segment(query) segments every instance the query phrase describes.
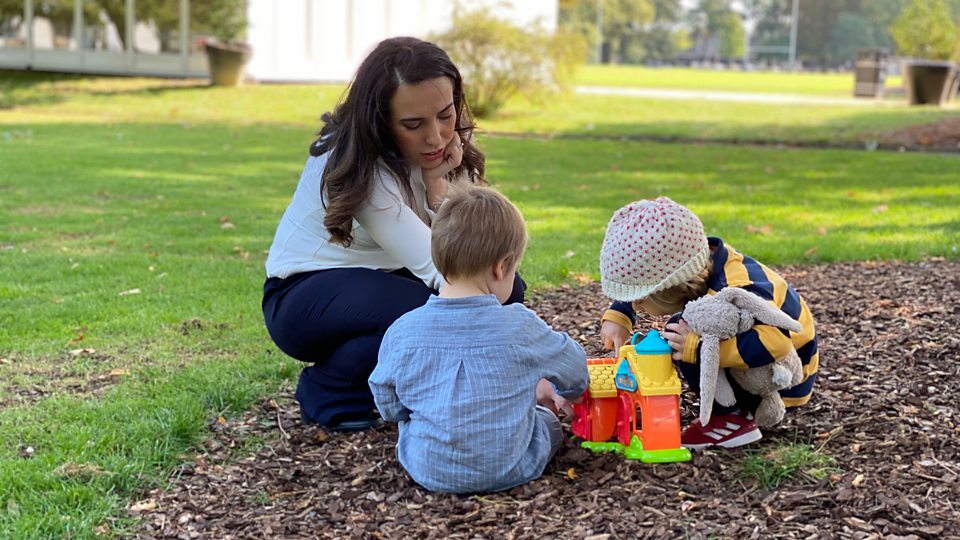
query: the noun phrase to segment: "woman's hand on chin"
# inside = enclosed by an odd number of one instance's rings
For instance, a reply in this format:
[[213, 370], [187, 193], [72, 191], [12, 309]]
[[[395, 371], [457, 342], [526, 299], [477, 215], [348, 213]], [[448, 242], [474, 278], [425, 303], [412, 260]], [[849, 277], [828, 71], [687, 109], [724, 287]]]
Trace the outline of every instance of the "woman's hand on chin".
[[429, 169], [422, 169], [423, 179], [429, 190], [430, 183], [436, 183], [440, 180], [445, 179], [445, 176], [456, 168], [461, 164], [463, 156], [463, 144], [458, 136], [454, 136], [444, 150], [443, 158], [437, 166]]

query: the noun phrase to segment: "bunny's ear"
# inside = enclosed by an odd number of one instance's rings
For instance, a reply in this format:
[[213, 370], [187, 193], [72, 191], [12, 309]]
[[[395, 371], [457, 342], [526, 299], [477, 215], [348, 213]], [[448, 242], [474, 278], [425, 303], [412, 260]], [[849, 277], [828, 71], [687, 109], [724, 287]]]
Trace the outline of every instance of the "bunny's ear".
[[706, 426], [710, 420], [717, 389], [717, 382], [719, 374], [719, 341], [716, 337], [702, 336], [700, 354], [700, 412], [699, 417], [702, 425]]
[[744, 289], [733, 287], [727, 287], [718, 292], [715, 297], [721, 297], [753, 317], [756, 321], [790, 331], [795, 332], [803, 331], [799, 322], [793, 319], [769, 302], [759, 296]]

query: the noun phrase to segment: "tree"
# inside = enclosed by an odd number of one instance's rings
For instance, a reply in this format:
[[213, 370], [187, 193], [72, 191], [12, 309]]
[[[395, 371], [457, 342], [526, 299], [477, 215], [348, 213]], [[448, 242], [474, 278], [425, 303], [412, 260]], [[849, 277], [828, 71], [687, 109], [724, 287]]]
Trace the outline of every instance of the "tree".
[[648, 61], [665, 61], [675, 58], [678, 52], [691, 47], [688, 31], [680, 27], [675, 27], [654, 23], [651, 27], [644, 31], [641, 37], [643, 49], [643, 60]]
[[912, 0], [900, 13], [890, 30], [901, 54], [914, 57], [938, 60], [948, 60], [955, 54], [958, 38], [958, 31], [950, 7], [945, 0]]
[[643, 60], [657, 60], [664, 61], [674, 58], [679, 51], [690, 47], [689, 33], [678, 24], [683, 18], [684, 12], [681, 0], [652, 0], [654, 11], [653, 22], [643, 29], [638, 37], [642, 44], [643, 52]]
[[862, 15], [870, 22], [873, 28], [876, 46], [891, 49], [895, 48], [895, 43], [891, 34], [890, 30], [899, 14], [909, 2], [909, 0], [868, 0], [863, 3]]
[[601, 22], [603, 55], [602, 62], [621, 61], [632, 59], [635, 55], [629, 51], [634, 48], [643, 28], [653, 21], [655, 11], [651, 0], [562, 0], [560, 4], [560, 25], [570, 31], [583, 36], [584, 40], [595, 48], [596, 44], [596, 24], [598, 9], [602, 10], [602, 18]]
[[825, 54], [826, 59], [831, 63], [838, 64], [855, 60], [858, 49], [877, 47], [876, 34], [870, 21], [862, 16], [850, 13], [842, 13], [838, 18], [831, 33], [830, 39]]
[[742, 57], [745, 45], [745, 34], [740, 16], [732, 8], [730, 0], [700, 0], [690, 14], [690, 22], [693, 29], [691, 38], [695, 41], [705, 41], [713, 39], [719, 40], [720, 45], [719, 56], [729, 59]]
[[733, 11], [729, 10], [721, 14], [717, 24], [717, 32], [720, 37], [720, 53], [723, 58], [731, 59], [743, 57], [745, 49], [745, 33], [741, 19], [739, 15]]
[[[744, 0], [744, 7], [746, 16], [753, 24], [750, 40], [750, 47], [787, 47], [790, 40], [791, 14], [791, 0]], [[780, 60], [785, 58], [783, 53], [760, 52], [753, 55], [757, 58], [775, 59]]]
[[799, 4], [799, 17], [797, 37], [797, 54], [804, 62], [820, 65], [829, 63], [826, 50], [835, 24], [841, 13], [855, 13], [859, 11], [861, 0], [802, 0]]

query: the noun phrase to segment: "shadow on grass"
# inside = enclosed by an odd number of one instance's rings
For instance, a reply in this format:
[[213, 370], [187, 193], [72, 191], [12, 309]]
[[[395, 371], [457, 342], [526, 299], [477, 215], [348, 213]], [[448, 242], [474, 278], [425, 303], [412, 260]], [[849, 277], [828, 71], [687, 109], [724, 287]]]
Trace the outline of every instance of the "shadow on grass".
[[916, 107], [867, 107], [857, 108], [747, 104], [721, 105], [696, 102], [644, 100], [635, 102], [619, 101], [620, 119], [610, 110], [611, 104], [599, 104], [605, 108], [594, 113], [586, 100], [541, 110], [508, 111], [501, 117], [478, 122], [481, 128], [491, 124], [490, 135], [584, 139], [610, 139], [672, 143], [704, 143], [799, 146], [817, 148], [843, 148], [893, 150], [905, 149], [956, 152], [960, 151], [955, 137], [931, 138], [904, 137], [904, 131], [922, 126], [946, 125], [960, 118], [960, 110], [956, 104], [943, 109], [930, 106]]
[[29, 71], [0, 71], [0, 110], [19, 107], [52, 105], [66, 101], [80, 94], [99, 96], [124, 95], [153, 95], [173, 90], [183, 91], [209, 88], [209, 82], [203, 79], [162, 79], [154, 78], [90, 75]]

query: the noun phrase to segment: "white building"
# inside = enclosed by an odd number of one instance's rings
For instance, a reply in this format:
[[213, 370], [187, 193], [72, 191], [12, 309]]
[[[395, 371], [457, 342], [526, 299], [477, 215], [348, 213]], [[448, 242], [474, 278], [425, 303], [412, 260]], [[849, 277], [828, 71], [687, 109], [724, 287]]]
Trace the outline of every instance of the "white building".
[[[139, 17], [136, 0], [125, 0], [122, 13], [107, 13], [96, 0], [73, 0], [71, 11], [69, 2], [45, 2], [41, 0], [23, 0], [23, 9], [7, 12], [0, 2], [0, 69], [25, 69], [87, 73], [200, 77], [207, 76], [207, 61], [202, 49], [203, 34], [191, 28], [192, 1], [198, 4], [207, 0], [167, 0], [171, 7], [160, 22], [154, 16]], [[373, 46], [386, 37], [405, 35], [423, 37], [449, 28], [456, 0], [248, 0], [248, 41], [255, 51], [248, 68], [248, 77], [262, 81], [346, 81]], [[539, 24], [550, 30], [557, 28], [557, 0], [470, 0], [460, 4], [469, 9], [486, 8], [519, 25]]]

